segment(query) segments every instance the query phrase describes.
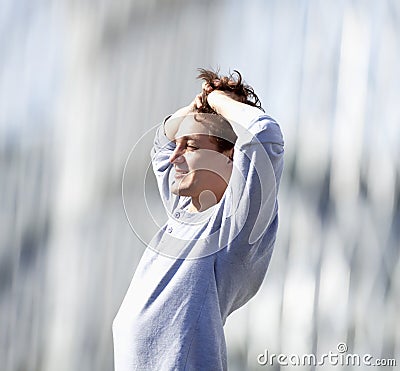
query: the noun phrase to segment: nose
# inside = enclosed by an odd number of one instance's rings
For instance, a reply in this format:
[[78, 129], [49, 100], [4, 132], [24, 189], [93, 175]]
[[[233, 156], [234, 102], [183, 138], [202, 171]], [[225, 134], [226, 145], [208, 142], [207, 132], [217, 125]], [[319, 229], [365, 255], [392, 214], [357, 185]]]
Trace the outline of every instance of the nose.
[[185, 161], [183, 155], [184, 153], [184, 149], [180, 148], [177, 146], [171, 155], [169, 159], [170, 163], [181, 163]]

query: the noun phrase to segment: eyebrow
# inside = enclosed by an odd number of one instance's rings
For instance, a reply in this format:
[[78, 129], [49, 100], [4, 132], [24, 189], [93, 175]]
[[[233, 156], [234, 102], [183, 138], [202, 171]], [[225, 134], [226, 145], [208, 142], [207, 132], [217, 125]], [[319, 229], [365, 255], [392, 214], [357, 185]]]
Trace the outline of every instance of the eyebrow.
[[181, 136], [183, 137], [176, 138], [175, 141], [178, 139], [183, 140], [189, 141], [189, 140], [197, 142], [199, 142], [201, 139], [197, 137], [189, 136]]

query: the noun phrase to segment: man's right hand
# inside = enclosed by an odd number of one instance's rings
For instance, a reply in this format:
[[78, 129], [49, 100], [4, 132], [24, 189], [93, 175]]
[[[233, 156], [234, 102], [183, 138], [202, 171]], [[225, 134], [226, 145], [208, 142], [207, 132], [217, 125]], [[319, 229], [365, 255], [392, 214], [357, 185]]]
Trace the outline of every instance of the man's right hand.
[[196, 95], [192, 102], [188, 105], [179, 109], [172, 115], [168, 119], [165, 123], [164, 129], [167, 137], [170, 141], [175, 141], [175, 136], [179, 128], [179, 126], [183, 120], [186, 115], [190, 114], [195, 112], [195, 111], [203, 106], [203, 102], [202, 93]]

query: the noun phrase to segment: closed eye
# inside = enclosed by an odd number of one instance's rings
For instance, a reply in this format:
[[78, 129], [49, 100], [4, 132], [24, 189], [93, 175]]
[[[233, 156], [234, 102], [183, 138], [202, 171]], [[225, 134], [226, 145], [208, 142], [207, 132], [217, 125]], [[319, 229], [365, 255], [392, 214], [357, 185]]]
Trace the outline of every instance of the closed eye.
[[189, 145], [186, 145], [186, 147], [191, 149], [192, 150], [196, 150], [200, 148], [192, 145], [187, 144]]

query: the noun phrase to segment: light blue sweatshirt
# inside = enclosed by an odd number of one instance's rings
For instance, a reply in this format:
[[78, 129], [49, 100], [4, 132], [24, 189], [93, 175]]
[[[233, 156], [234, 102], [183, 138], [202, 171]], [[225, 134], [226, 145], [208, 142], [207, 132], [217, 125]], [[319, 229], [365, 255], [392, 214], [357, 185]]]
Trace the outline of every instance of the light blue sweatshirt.
[[225, 194], [218, 204], [200, 213], [190, 213], [187, 209], [191, 199], [170, 194], [170, 185], [174, 178], [174, 170], [169, 158], [175, 147], [174, 143], [167, 140], [161, 124], [156, 135], [152, 152], [152, 163], [164, 205], [170, 214], [168, 221], [154, 237], [142, 257], [113, 325], [115, 371], [131, 371], [206, 370], [215, 371], [227, 369], [226, 347], [223, 328], [228, 315], [245, 304], [256, 294], [265, 276], [274, 246], [278, 224], [277, 191], [283, 168], [283, 138], [278, 124], [268, 115], [260, 115], [256, 120], [233, 127], [238, 135], [233, 161], [234, 168]]

